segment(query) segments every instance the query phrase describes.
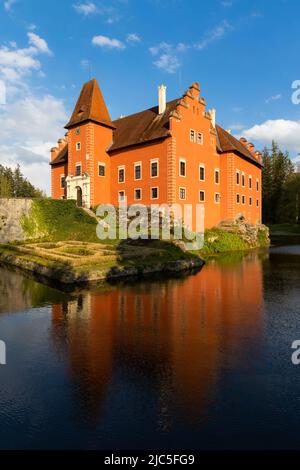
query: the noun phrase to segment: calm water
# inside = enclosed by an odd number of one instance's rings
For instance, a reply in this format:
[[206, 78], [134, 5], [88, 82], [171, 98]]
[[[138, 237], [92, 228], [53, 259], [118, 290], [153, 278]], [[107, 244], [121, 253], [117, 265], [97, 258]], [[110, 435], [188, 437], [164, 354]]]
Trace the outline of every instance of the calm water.
[[0, 366], [0, 448], [74, 448], [78, 449], [171, 448], [223, 449], [300, 448], [299, 426], [300, 418], [300, 368], [291, 364], [291, 342], [300, 338], [300, 265], [299, 246], [294, 245], [292, 252], [284, 248], [266, 253], [228, 256], [209, 262], [199, 274], [182, 279], [148, 281], [133, 285], [116, 286], [73, 294], [66, 294], [33, 281], [18, 273], [0, 266], [0, 338], [7, 343], [7, 366]]

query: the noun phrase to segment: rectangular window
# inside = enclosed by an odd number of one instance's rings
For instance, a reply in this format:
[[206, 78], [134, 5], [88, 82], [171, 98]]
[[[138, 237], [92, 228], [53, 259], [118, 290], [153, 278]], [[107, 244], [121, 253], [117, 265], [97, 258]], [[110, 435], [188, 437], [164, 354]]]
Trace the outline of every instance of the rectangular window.
[[140, 180], [142, 176], [141, 175], [141, 164], [135, 164], [134, 167], [134, 179], [136, 180]]
[[195, 132], [192, 128], [190, 131], [190, 140], [191, 142], [195, 142]]
[[205, 200], [205, 191], [200, 191], [199, 194], [199, 200], [200, 202], [204, 202]]
[[252, 206], [252, 197], [249, 197], [249, 205]]
[[199, 177], [200, 181], [205, 181], [205, 169], [204, 165], [200, 165], [199, 168]]
[[125, 191], [119, 191], [119, 202], [124, 202], [125, 200]]
[[199, 132], [197, 134], [197, 143], [201, 145], [203, 144], [203, 134]]
[[252, 189], [252, 178], [253, 177], [249, 176], [249, 189]]
[[243, 194], [242, 199], [242, 204], [245, 204], [245, 197]]
[[105, 175], [105, 164], [103, 163], [99, 163], [98, 166], [98, 175], [102, 177], [106, 176]]
[[236, 196], [236, 203], [239, 204], [240, 202], [240, 196], [238, 193]]
[[181, 187], [180, 189], [179, 187], [179, 199], [184, 200], [186, 199], [186, 189]]
[[220, 172], [217, 168], [217, 170], [215, 170], [215, 184], [219, 184], [220, 182]]
[[65, 187], [65, 182], [66, 184], [65, 177], [66, 176], [61, 176], [60, 182], [61, 184], [61, 189], [64, 189]]
[[257, 198], [256, 204], [258, 208], [259, 206], [259, 200]]
[[236, 173], [236, 184], [239, 185], [240, 183], [240, 173], [238, 170]]
[[141, 200], [142, 197], [141, 196], [142, 192], [141, 189], [135, 189], [134, 192], [134, 199], [137, 200]]
[[242, 186], [245, 187], [245, 175], [243, 172], [242, 177]]
[[256, 189], [258, 193], [259, 190], [259, 180], [256, 180]]
[[180, 160], [179, 168], [179, 172], [180, 176], [181, 176], [185, 177], [186, 175], [186, 161], [184, 160]]
[[119, 168], [118, 171], [118, 179], [119, 183], [124, 183], [125, 181], [125, 168]]
[[151, 161], [150, 164], [150, 174], [151, 178], [159, 177], [158, 176], [158, 170], [159, 172], [158, 167], [158, 162], [156, 159], [155, 161]]
[[158, 199], [158, 187], [152, 187], [151, 190], [151, 199]]
[[220, 203], [221, 198], [220, 193], [215, 193], [215, 203], [218, 203], [216, 204]]
[[81, 165], [79, 164], [78, 163], [75, 167], [75, 176], [81, 176]]
[[80, 151], [81, 149], [81, 144], [82, 143], [78, 142], [76, 144], [76, 151]]

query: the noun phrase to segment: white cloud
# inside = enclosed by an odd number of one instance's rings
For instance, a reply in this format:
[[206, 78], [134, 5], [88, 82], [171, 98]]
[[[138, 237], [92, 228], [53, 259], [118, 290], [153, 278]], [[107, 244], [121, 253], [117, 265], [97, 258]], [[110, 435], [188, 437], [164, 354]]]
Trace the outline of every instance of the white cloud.
[[160, 52], [162, 51], [165, 52], [170, 52], [173, 48], [171, 44], [164, 42], [162, 42], [158, 44], [158, 45], [150, 47], [149, 50], [152, 55], [156, 55]]
[[117, 49], [121, 50], [126, 48], [125, 47], [124, 43], [117, 39], [110, 38], [106, 36], [98, 35], [100, 36], [94, 36], [92, 40], [92, 44], [96, 46], [97, 46], [110, 49]]
[[32, 32], [28, 32], [27, 34], [29, 39], [29, 44], [36, 48], [40, 53], [45, 53], [51, 55], [52, 53], [49, 48], [47, 42], [42, 38], [36, 34]]
[[39, 98], [30, 96], [16, 101], [12, 104], [0, 108], [0, 118], [1, 122], [0, 133], [0, 163], [4, 165], [15, 166], [18, 162], [22, 169], [31, 182], [49, 192], [50, 184], [50, 172], [49, 168], [50, 148], [55, 145], [59, 136], [61, 136], [63, 127], [67, 120], [67, 117], [63, 102], [50, 95]]
[[87, 16], [95, 14], [99, 12], [97, 7], [94, 3], [90, 2], [85, 2], [87, 3], [74, 4], [73, 7], [76, 11], [77, 13], [82, 14], [85, 16]]
[[194, 47], [197, 49], [203, 50], [204, 49], [209, 45], [214, 42], [220, 39], [229, 31], [233, 29], [233, 27], [225, 20], [223, 20], [220, 24], [216, 26], [205, 34], [202, 40], [195, 44]]
[[268, 148], [273, 139], [275, 140], [283, 150], [288, 150], [292, 153], [300, 152], [300, 121], [296, 121], [281, 119], [277, 119], [275, 120], [268, 120], [260, 124], [257, 124], [248, 129], [244, 129], [241, 134], [250, 140], [254, 140], [263, 145], [267, 145]]
[[5, 1], [4, 2], [4, 9], [7, 11], [11, 11], [11, 10], [13, 6], [17, 1], [18, 0], [7, 0]]
[[282, 97], [282, 95], [281, 94], [277, 94], [273, 96], [272, 96], [265, 100], [266, 105], [267, 104], [273, 101], [277, 101], [281, 99]]
[[179, 60], [176, 55], [170, 54], [162, 54], [154, 63], [158, 68], [163, 70], [169, 73], [175, 73], [180, 66], [181, 64]]
[[126, 41], [129, 43], [140, 42], [141, 40], [139, 36], [135, 33], [131, 33], [127, 35]]

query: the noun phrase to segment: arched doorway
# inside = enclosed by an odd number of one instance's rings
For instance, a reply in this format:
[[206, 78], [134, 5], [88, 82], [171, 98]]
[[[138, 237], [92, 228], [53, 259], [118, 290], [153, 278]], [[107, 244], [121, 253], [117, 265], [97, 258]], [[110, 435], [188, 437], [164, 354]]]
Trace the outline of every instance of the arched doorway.
[[77, 192], [77, 205], [78, 207], [82, 207], [83, 203], [82, 196], [82, 191], [81, 187], [77, 186], [76, 188]]

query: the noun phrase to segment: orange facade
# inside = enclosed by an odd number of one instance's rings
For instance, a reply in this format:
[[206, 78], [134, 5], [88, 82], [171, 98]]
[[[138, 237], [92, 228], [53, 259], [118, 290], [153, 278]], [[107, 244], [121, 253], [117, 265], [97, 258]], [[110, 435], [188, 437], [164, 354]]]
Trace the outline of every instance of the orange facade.
[[[205, 100], [201, 97], [198, 84], [194, 83], [180, 99], [164, 104], [163, 108], [157, 107], [126, 117], [111, 121], [96, 80], [93, 80], [84, 85], [71, 119], [67, 126], [68, 131], [64, 139], [59, 140], [59, 147], [52, 149], [51, 157], [52, 179], [52, 197], [74, 199], [86, 206], [91, 207], [108, 203], [115, 205], [124, 200], [130, 205], [136, 203], [145, 204], [192, 205], [194, 221], [196, 204], [203, 204], [205, 209], [205, 228], [217, 225], [220, 221], [231, 219], [243, 214], [250, 223], [257, 223], [261, 221], [261, 156], [259, 152], [254, 152], [254, 147], [244, 139], [237, 140], [228, 132], [216, 125], [214, 109], [207, 112]], [[65, 178], [65, 188], [62, 183], [63, 174]]]

